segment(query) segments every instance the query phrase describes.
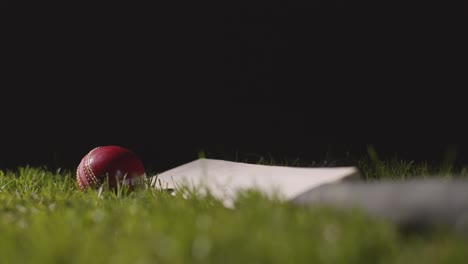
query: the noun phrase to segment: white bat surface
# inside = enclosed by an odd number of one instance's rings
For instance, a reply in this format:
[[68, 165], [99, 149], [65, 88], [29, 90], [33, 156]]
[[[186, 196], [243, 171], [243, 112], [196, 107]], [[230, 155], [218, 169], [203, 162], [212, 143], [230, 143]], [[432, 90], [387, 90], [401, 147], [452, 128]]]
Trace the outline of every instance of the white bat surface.
[[258, 190], [268, 195], [278, 195], [278, 197], [290, 200], [311, 189], [324, 184], [340, 181], [346, 179], [359, 179], [360, 174], [357, 168], [353, 167], [291, 167], [283, 166], [263, 165], [201, 158], [158, 174], [151, 177], [151, 186], [168, 189], [176, 189], [185, 186], [191, 189], [196, 188], [201, 186], [208, 189], [213, 196], [226, 202], [227, 204], [235, 198], [236, 194], [239, 190], [252, 189]]

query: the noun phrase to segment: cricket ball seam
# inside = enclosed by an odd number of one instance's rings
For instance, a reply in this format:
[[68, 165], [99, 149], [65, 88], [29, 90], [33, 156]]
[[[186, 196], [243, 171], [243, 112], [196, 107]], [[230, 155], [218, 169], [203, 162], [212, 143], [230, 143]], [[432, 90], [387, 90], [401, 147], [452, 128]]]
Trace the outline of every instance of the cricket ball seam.
[[97, 147], [90, 151], [86, 157], [85, 164], [86, 171], [88, 171], [90, 178], [90, 182], [98, 184], [98, 180], [93, 171], [91, 167], [90, 162], [89, 156], [97, 149], [100, 147]]
[[90, 171], [89, 173], [90, 168], [88, 168], [89, 159], [89, 155], [88, 154], [85, 158], [84, 162], [83, 167], [85, 178], [87, 182], [87, 186], [88, 186], [94, 182], [92, 178], [91, 179]]
[[[79, 187], [83, 190], [85, 190], [87, 185], [88, 186], [93, 183], [98, 183], [98, 181], [96, 177], [91, 168], [90, 164], [89, 155], [96, 149], [100, 147], [96, 147], [96, 148], [92, 150], [83, 158], [83, 163], [78, 166], [76, 174], [77, 174], [78, 182]], [[84, 186], [82, 181], [85, 181], [86, 186]]]
[[80, 188], [80, 189], [85, 190], [85, 187], [83, 186], [81, 180], [82, 182], [81, 172], [80, 174], [80, 169], [81, 165], [80, 167], [79, 165], [76, 172], [78, 180], [78, 184]]
[[90, 184], [89, 179], [86, 174], [86, 169], [83, 167], [85, 166], [84, 163], [86, 159], [86, 155], [83, 159], [82, 163], [79, 166], [79, 172], [78, 170], [79, 176], [78, 174], [80, 182], [79, 183], [83, 186], [83, 190], [85, 190]]

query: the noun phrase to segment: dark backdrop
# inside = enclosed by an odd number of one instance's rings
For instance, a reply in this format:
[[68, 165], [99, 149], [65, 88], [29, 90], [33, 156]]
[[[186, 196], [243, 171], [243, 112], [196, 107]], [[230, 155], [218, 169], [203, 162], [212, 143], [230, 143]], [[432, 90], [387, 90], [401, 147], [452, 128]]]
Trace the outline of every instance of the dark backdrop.
[[112, 144], [125, 146], [133, 150], [154, 170], [163, 170], [194, 159], [202, 149], [212, 157], [233, 158], [236, 152], [242, 155], [268, 155], [300, 157], [312, 159], [337, 158], [365, 155], [367, 142], [388, 142], [373, 144], [382, 156], [398, 155], [410, 159], [442, 161], [449, 145], [457, 149], [457, 158], [463, 164], [468, 156], [465, 143], [446, 144], [441, 142], [464, 142], [464, 97], [451, 90], [466, 87], [464, 74], [457, 62], [464, 62], [460, 47], [465, 47], [457, 30], [457, 16], [446, 17], [441, 13], [412, 12], [396, 9], [387, 13], [348, 8], [343, 1], [327, 5], [299, 6], [276, 4], [254, 7], [227, 6], [182, 8], [173, 6], [151, 6], [148, 13], [123, 6], [91, 10], [83, 5], [42, 7], [31, 13], [10, 10], [6, 78], [2, 82], [1, 109], [0, 168], [13, 168], [20, 165], [46, 165], [50, 167], [75, 167], [84, 154], [95, 146]]

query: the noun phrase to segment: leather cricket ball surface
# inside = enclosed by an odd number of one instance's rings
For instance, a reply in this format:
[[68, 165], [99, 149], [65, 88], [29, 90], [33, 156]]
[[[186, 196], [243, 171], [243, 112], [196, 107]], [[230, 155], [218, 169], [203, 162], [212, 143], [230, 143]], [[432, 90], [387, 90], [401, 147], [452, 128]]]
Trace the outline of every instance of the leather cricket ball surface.
[[114, 189], [119, 185], [127, 185], [131, 188], [142, 183], [142, 180], [146, 179], [146, 173], [142, 161], [131, 151], [123, 147], [109, 145], [111, 146], [100, 146], [93, 149], [86, 154], [82, 159], [76, 171], [76, 178], [79, 188], [84, 191], [88, 188], [97, 188], [108, 181], [109, 189]]

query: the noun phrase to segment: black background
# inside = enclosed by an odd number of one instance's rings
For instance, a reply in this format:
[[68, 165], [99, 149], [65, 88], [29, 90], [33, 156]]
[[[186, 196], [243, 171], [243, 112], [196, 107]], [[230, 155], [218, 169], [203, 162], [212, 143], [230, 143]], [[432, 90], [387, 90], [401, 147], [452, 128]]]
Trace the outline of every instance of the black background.
[[468, 143], [439, 143], [444, 142], [466, 142], [464, 88], [466, 90], [465, 47], [459, 25], [465, 18], [460, 14], [447, 14], [435, 9], [427, 12], [394, 8], [384, 12], [350, 7], [344, 2], [326, 4], [315, 3], [310, 6], [297, 6], [278, 3], [260, 6], [165, 6], [129, 7], [122, 5], [91, 8], [83, 5], [41, 6], [33, 12], [9, 10], [6, 70], [2, 83], [1, 107], [0, 168], [13, 168], [20, 165], [41, 165], [73, 168], [90, 149], [99, 145], [122, 145], [135, 151], [150, 169], [161, 171], [197, 158], [198, 152], [203, 150], [214, 158], [233, 158], [236, 152], [240, 155], [269, 155], [297, 157], [308, 159], [340, 158], [365, 155], [367, 145], [373, 144], [382, 156], [398, 155], [406, 159], [442, 161], [447, 150], [456, 149], [459, 163], [466, 164]]

